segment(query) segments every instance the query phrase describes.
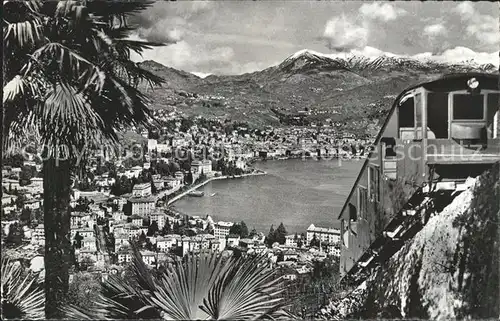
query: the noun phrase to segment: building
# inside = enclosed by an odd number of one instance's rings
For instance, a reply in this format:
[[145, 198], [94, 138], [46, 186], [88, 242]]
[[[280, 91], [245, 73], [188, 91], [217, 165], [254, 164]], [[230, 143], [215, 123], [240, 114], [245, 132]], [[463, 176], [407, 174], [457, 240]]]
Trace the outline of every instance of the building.
[[133, 225], [141, 227], [143, 226], [143, 217], [135, 214], [134, 214], [128, 218]]
[[143, 217], [148, 215], [150, 214], [155, 210], [156, 206], [156, 198], [153, 196], [148, 196], [146, 197], [133, 197], [128, 199], [128, 203], [130, 207], [131, 216], [132, 215], [138, 215]]
[[151, 266], [156, 264], [156, 253], [151, 251], [143, 250], [141, 251], [140, 251], [142, 258], [143, 262], [146, 264]]
[[129, 235], [127, 234], [116, 234], [115, 237], [115, 252], [119, 252], [120, 249], [123, 248], [129, 247], [130, 243], [129, 242]]
[[181, 183], [181, 185], [184, 181], [184, 173], [182, 171], [178, 171], [174, 173], [175, 178], [177, 178]]
[[2, 196], [2, 207], [5, 206], [7, 206], [14, 203], [17, 198], [17, 197], [12, 195], [8, 195], [4, 193]]
[[298, 258], [298, 253], [295, 251], [291, 250], [287, 250], [283, 253], [283, 257], [284, 261], [288, 261], [291, 260], [296, 261]]
[[202, 173], [208, 176], [212, 175], [212, 162], [209, 160], [205, 160], [201, 161], [193, 161], [191, 164], [191, 170], [193, 174], [194, 175], [198, 175]]
[[[90, 214], [85, 212], [72, 212], [71, 215], [71, 227], [88, 227], [93, 228], [93, 220], [92, 219]], [[92, 222], [92, 223], [89, 224], [89, 222]]]
[[340, 241], [340, 231], [339, 229], [331, 228], [327, 228], [317, 227], [313, 225], [315, 224], [312, 224], [307, 228], [306, 239], [308, 246], [315, 235], [317, 239], [323, 243], [336, 243]]
[[132, 261], [132, 255], [129, 250], [130, 249], [121, 249], [117, 254], [118, 262], [119, 264], [128, 263]]
[[240, 236], [235, 234], [229, 234], [227, 238], [227, 245], [231, 247], [235, 247], [239, 246], [240, 238]]
[[43, 205], [43, 200], [37, 199], [31, 199], [33, 200], [29, 200], [25, 201], [24, 206], [29, 209], [32, 210], [40, 209]]
[[289, 247], [298, 247], [298, 242], [301, 238], [303, 236], [299, 235], [292, 234], [290, 235], [285, 236], [285, 245]]
[[217, 238], [222, 239], [226, 239], [226, 237], [227, 235], [228, 237], [230, 228], [235, 224], [231, 222], [226, 222], [220, 221], [214, 224], [214, 236]]
[[147, 197], [152, 195], [151, 184], [151, 183], [147, 182], [149, 183], [135, 184], [132, 191], [132, 195], [135, 197]]
[[160, 213], [156, 212], [149, 215], [150, 223], [150, 224], [154, 221], [156, 221], [159, 230], [162, 230], [166, 223], [166, 214], [164, 213]]
[[148, 139], [148, 151], [153, 151], [157, 149], [157, 146], [158, 144], [156, 139]]
[[44, 225], [42, 224], [40, 224], [34, 228], [32, 235], [31, 243], [36, 245], [43, 246], [45, 245], [45, 240]]
[[173, 248], [178, 245], [178, 240], [177, 238], [172, 236], [173, 235], [167, 235], [164, 237], [157, 237], [156, 242], [157, 250], [161, 252], [168, 252]]
[[164, 178], [167, 185], [168, 186], [172, 189], [179, 188], [182, 184], [182, 179], [184, 178], [173, 177]]
[[[340, 268], [341, 276], [362, 274], [376, 264], [382, 264], [389, 255], [400, 248], [402, 239], [408, 238], [418, 232], [427, 219], [426, 217], [412, 217], [419, 214], [415, 205], [426, 207], [433, 193], [446, 191], [450, 193], [465, 188], [467, 177], [476, 177], [500, 160], [500, 118], [498, 104], [500, 93], [498, 86], [498, 74], [474, 73], [451, 74], [429, 82], [421, 83], [406, 89], [397, 96], [382, 127], [375, 140], [374, 149], [367, 157], [338, 217], [341, 222], [341, 249]], [[412, 182], [403, 187], [405, 181]], [[399, 193], [404, 187], [405, 193]]]
[[81, 250], [96, 251], [97, 251], [96, 242], [96, 241], [95, 237], [84, 237], [81, 242], [82, 242], [82, 245]]
[[83, 227], [72, 227], [70, 233], [72, 241], [77, 233], [84, 238], [88, 238], [95, 237], [95, 233], [93, 228]]
[[4, 187], [7, 191], [12, 190], [17, 190], [21, 187], [20, 186], [19, 180], [4, 178], [2, 180], [2, 187]]

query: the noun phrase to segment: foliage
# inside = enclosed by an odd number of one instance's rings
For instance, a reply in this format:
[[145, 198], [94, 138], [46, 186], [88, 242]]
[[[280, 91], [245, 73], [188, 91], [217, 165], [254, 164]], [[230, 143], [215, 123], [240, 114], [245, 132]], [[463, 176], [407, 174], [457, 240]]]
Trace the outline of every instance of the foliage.
[[127, 176], [123, 175], [119, 177], [111, 187], [111, 191], [110, 191], [113, 195], [120, 196], [124, 194], [131, 193], [133, 188], [132, 182]]
[[133, 244], [133, 262], [125, 277], [111, 274], [103, 286], [103, 291], [96, 299], [96, 309], [85, 309], [72, 305], [63, 308], [68, 318], [77, 319], [160, 319], [188, 320], [199, 319], [222, 319], [231, 320], [291, 317], [283, 311], [286, 303], [281, 297], [283, 278], [275, 278], [275, 270], [271, 269], [266, 260], [260, 256], [235, 259], [225, 259], [218, 253], [195, 255], [188, 255], [185, 260], [178, 259], [166, 269], [165, 273], [157, 275], [149, 270], [143, 261], [137, 247]]
[[28, 225], [32, 224], [31, 223], [31, 219], [32, 215], [31, 209], [27, 208], [23, 208], [21, 212], [20, 220], [23, 224]]
[[2, 319], [6, 320], [13, 319], [25, 319], [32, 320], [45, 318], [44, 307], [44, 292], [35, 282], [35, 275], [29, 273], [25, 275], [23, 270], [20, 264], [12, 262], [5, 257], [2, 257], [1, 274], [1, 280], [2, 292], [1, 290]]
[[[126, 18], [147, 8], [149, 4], [144, 2], [88, 1], [32, 1], [4, 1], [3, 12], [3, 45], [5, 54], [3, 67], [3, 116], [2, 151], [13, 152], [33, 136], [46, 148], [44, 164], [45, 185], [44, 196], [46, 248], [46, 279], [47, 318], [59, 317], [49, 309], [61, 302], [67, 290], [68, 269], [71, 263], [67, 252], [69, 228], [69, 193], [71, 185], [71, 176], [78, 170], [79, 160], [87, 158], [90, 147], [102, 146], [104, 139], [117, 146], [119, 139], [118, 132], [126, 126], [132, 125], [150, 127], [154, 125], [148, 107], [148, 98], [136, 88], [142, 80], [151, 85], [160, 85], [164, 80], [141, 68], [129, 58], [131, 51], [141, 54], [145, 50], [156, 44], [127, 39], [131, 29], [126, 22]], [[52, 175], [57, 171], [57, 178]]]
[[270, 248], [275, 241], [275, 231], [273, 225], [271, 225], [268, 235], [265, 241]]
[[15, 223], [10, 224], [9, 228], [9, 232], [5, 241], [7, 247], [8, 246], [17, 246], [21, 244], [22, 242], [22, 238], [24, 237], [24, 233], [22, 228], [17, 222]]
[[99, 294], [101, 290], [101, 286], [99, 276], [86, 272], [78, 272], [73, 276], [73, 280], [70, 284], [68, 292], [68, 304], [71, 304], [81, 308], [92, 310], [92, 309], [96, 308], [95, 300], [95, 296]]
[[232, 225], [229, 231], [229, 234], [234, 234], [238, 235], [242, 238], [247, 238], [249, 234], [248, 229], [244, 221], [239, 222], [241, 223], [236, 223]]
[[282, 222], [280, 224], [276, 230], [274, 240], [275, 238], [275, 242], [277, 242], [280, 244], [285, 244], [287, 231], [286, 230]]
[[320, 245], [320, 240], [317, 238], [316, 233], [314, 233], [309, 245], [312, 247], [319, 247]]
[[153, 221], [148, 228], [147, 236], [154, 236], [159, 230], [158, 225], [156, 221]]
[[80, 249], [82, 246], [83, 235], [82, 237], [78, 231], [77, 231], [74, 237], [74, 246], [76, 249]]

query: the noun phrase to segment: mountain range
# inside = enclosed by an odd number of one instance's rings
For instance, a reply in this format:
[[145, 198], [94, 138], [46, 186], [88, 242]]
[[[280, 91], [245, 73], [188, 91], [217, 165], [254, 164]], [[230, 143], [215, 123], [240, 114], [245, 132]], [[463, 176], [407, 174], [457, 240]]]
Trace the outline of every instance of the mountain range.
[[331, 120], [357, 131], [368, 128], [369, 124], [379, 122], [391, 106], [393, 99], [404, 89], [415, 84], [437, 78], [448, 73], [475, 71], [498, 73], [498, 68], [491, 64], [481, 65], [470, 62], [459, 64], [450, 64], [399, 57], [383, 56], [376, 58], [357, 56], [346, 58], [334, 58], [309, 50], [302, 50], [289, 57], [279, 64], [260, 71], [238, 75], [212, 75], [202, 78], [190, 73], [164, 66], [154, 61], [145, 61], [139, 64], [144, 68], [164, 78], [167, 82], [161, 87], [147, 90], [152, 100], [152, 109], [175, 110], [185, 116], [202, 116], [208, 118], [214, 117], [247, 122], [254, 126], [283, 125], [283, 115], [293, 115], [302, 110], [308, 110], [308, 120], [319, 122]]

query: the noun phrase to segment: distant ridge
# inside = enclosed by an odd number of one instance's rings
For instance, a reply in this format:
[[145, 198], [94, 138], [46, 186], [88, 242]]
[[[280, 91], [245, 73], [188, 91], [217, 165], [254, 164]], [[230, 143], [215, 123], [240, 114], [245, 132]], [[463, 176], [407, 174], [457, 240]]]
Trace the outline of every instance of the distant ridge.
[[390, 54], [378, 56], [376, 50], [370, 57], [352, 54], [341, 57], [329, 54], [322, 54], [311, 50], [303, 49], [289, 56], [280, 63], [260, 71], [238, 75], [211, 75], [201, 78], [191, 73], [164, 66], [154, 61], [144, 61], [141, 66], [165, 78], [166, 85], [153, 91], [148, 90], [154, 109], [175, 110], [185, 116], [198, 116], [231, 120], [245, 121], [254, 126], [261, 127], [267, 125], [279, 126], [284, 125], [277, 116], [276, 111], [280, 114], [293, 114], [305, 109], [311, 110], [310, 120], [321, 123], [327, 120], [340, 124], [348, 130], [359, 132], [376, 130], [377, 122], [384, 118], [393, 98], [406, 88], [415, 84], [435, 79], [449, 73], [474, 72], [498, 73], [498, 68], [492, 64], [478, 64], [473, 61], [466, 61], [462, 63], [447, 63], [435, 61], [425, 56], [418, 59], [410, 57], [402, 57]]

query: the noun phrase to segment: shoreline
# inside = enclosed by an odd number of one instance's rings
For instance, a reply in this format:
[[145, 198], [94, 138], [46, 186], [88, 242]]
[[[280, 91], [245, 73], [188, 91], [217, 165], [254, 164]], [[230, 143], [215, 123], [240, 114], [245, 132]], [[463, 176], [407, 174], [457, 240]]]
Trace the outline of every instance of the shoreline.
[[291, 156], [269, 157], [265, 158], [261, 157], [255, 157], [249, 162], [253, 163], [269, 161], [275, 161], [298, 160], [347, 160], [360, 160], [365, 159], [367, 155], [354, 155], [345, 154], [341, 155], [324, 155], [318, 156], [314, 155], [306, 156], [296, 156], [298, 157]]
[[196, 190], [212, 181], [217, 180], [230, 179], [246, 177], [253, 176], [260, 176], [265, 175], [268, 173], [264, 171], [260, 171], [258, 172], [250, 173], [238, 175], [230, 176], [224, 175], [226, 176], [213, 177], [209, 178], [203, 182], [199, 183], [178, 195], [168, 201], [166, 205], [169, 206], [185, 196], [189, 193]]

